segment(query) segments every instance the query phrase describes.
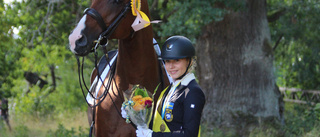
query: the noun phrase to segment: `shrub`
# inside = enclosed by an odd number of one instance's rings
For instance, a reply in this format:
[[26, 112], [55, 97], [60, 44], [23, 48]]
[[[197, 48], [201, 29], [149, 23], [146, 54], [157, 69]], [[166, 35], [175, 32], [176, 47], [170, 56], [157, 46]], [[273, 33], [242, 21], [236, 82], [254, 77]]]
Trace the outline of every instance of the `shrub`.
[[46, 136], [49, 137], [86, 137], [89, 135], [87, 134], [86, 134], [84, 130], [80, 127], [79, 126], [79, 130], [78, 128], [79, 132], [76, 132], [74, 128], [71, 128], [71, 130], [66, 129], [62, 124], [59, 124], [58, 129], [55, 131], [49, 130]]

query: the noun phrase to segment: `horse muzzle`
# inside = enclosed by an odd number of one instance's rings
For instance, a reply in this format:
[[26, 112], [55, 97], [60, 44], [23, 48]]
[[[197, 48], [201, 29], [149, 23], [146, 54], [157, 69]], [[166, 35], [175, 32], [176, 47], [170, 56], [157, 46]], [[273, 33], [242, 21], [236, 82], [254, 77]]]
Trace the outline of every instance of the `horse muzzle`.
[[80, 56], [85, 56], [89, 54], [90, 53], [93, 46], [92, 42], [89, 42], [88, 37], [82, 32], [81, 31], [81, 35], [75, 36], [74, 37], [72, 33], [69, 37], [69, 41], [70, 49], [75, 55]]

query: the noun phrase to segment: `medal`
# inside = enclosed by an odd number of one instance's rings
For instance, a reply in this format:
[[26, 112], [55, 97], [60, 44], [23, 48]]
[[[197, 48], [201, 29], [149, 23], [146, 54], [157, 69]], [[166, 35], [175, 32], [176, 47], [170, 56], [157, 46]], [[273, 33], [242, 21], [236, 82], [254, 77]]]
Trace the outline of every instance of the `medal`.
[[167, 106], [166, 107], [165, 111], [164, 118], [167, 122], [171, 122], [173, 120], [173, 116], [172, 112], [174, 104], [175, 103], [169, 102]]
[[167, 109], [165, 113], [165, 117], [164, 117], [167, 122], [171, 122], [173, 120], [173, 116], [172, 111], [171, 109]]
[[166, 127], [163, 122], [160, 126], [160, 131], [163, 132], [165, 131]]

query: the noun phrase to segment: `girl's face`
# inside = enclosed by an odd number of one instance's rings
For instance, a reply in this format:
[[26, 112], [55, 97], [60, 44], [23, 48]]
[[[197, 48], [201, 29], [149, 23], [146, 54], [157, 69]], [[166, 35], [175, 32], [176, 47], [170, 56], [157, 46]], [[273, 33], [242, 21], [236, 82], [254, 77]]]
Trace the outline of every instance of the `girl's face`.
[[185, 73], [189, 63], [189, 60], [185, 58], [181, 59], [169, 60], [165, 60], [165, 67], [170, 76], [172, 77], [175, 82], [177, 79], [178, 78]]

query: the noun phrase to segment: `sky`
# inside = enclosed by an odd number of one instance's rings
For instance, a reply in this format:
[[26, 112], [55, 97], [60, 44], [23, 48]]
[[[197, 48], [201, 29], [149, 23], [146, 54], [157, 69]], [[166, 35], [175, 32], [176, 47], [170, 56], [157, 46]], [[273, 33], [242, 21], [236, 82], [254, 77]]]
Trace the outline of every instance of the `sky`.
[[[19, 28], [13, 27], [13, 30], [14, 34], [18, 34], [19, 32]], [[16, 0], [4, 0], [4, 3], [9, 4], [13, 2], [14, 1]], [[16, 1], [20, 2], [23, 0], [17, 0]], [[18, 36], [17, 35], [13, 36], [17, 38]]]
[[7, 4], [12, 2], [14, 0], [4, 0], [4, 4], [5, 2]]

